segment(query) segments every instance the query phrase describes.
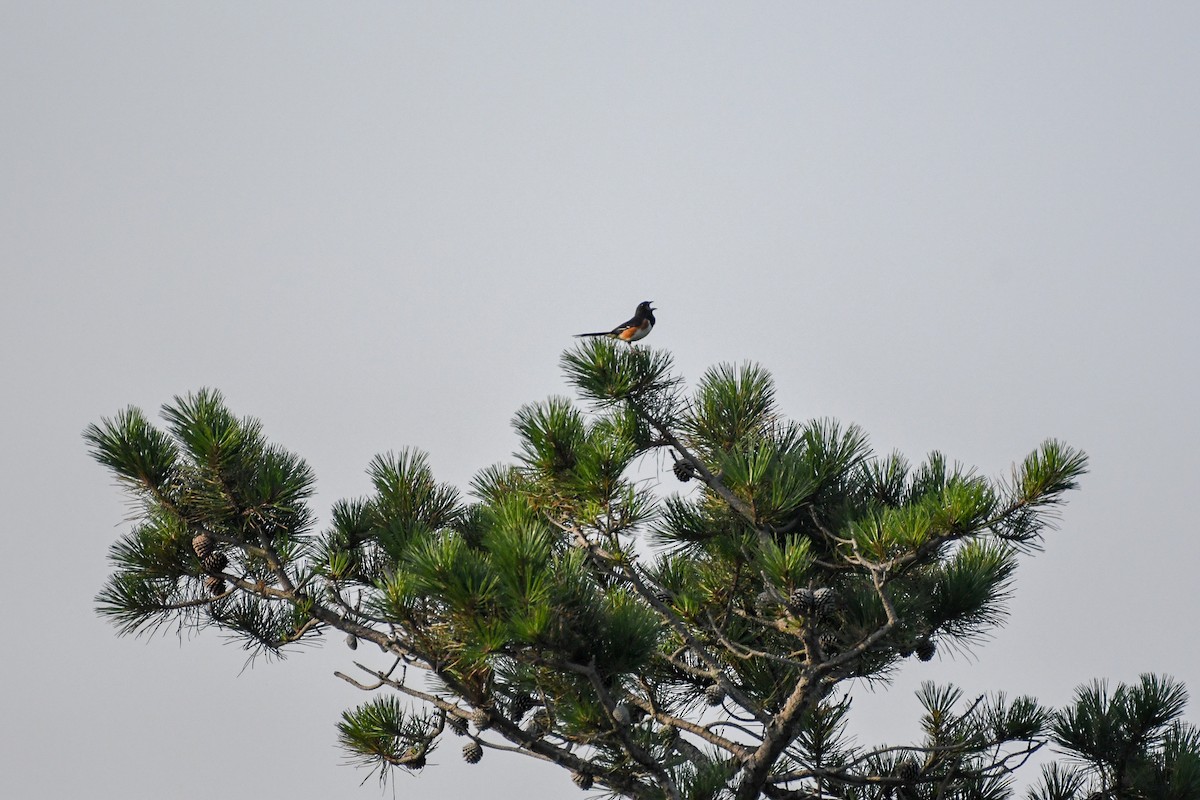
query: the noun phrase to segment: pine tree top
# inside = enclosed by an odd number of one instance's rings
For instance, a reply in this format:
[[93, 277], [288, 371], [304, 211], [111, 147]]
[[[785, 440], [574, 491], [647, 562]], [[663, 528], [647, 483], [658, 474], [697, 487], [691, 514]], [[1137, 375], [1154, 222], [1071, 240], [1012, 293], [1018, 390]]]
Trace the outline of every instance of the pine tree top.
[[[1057, 714], [1029, 698], [965, 698], [954, 687], [923, 687], [925, 740], [907, 746], [859, 745], [846, 736], [851, 678], [884, 683], [900, 664], [969, 646], [1003, 622], [1019, 556], [1039, 549], [1064, 496], [1087, 470], [1085, 454], [1049, 439], [1001, 478], [987, 478], [934, 452], [915, 466], [898, 454], [874, 455], [862, 430], [829, 420], [791, 421], [778, 408], [772, 377], [757, 364], [715, 367], [688, 392], [664, 351], [593, 339], [563, 354], [563, 367], [587, 406], [558, 397], [522, 407], [513, 420], [520, 444], [513, 463], [480, 469], [467, 495], [434, 479], [425, 455], [409, 450], [379, 456], [368, 465], [372, 493], [334, 504], [330, 526], [318, 534], [308, 505], [314, 478], [304, 460], [267, 441], [257, 420], [233, 416], [215, 391], [179, 397], [163, 408], [165, 431], [131, 408], [84, 432], [94, 457], [116, 474], [138, 503], [137, 525], [111, 548], [115, 572], [98, 598], [99, 610], [125, 633], [218, 625], [256, 652], [277, 653], [335, 630], [378, 647], [383, 660], [340, 677], [376, 695], [341, 719], [341, 743], [358, 761], [385, 776], [394, 768], [418, 772], [444, 735], [467, 736], [463, 759], [476, 764], [486, 747], [507, 747], [559, 765], [580, 785], [638, 798], [1003, 797], [1010, 792], [1011, 770], [1052, 739], [1093, 767], [1046, 771], [1038, 798], [1080, 797], [1097, 786], [1184, 785], [1197, 752], [1195, 731], [1178, 723], [1183, 689], [1156, 677], [1110, 695], [1097, 686]], [[669, 452], [675, 493], [633, 479], [634, 464], [659, 450]]]

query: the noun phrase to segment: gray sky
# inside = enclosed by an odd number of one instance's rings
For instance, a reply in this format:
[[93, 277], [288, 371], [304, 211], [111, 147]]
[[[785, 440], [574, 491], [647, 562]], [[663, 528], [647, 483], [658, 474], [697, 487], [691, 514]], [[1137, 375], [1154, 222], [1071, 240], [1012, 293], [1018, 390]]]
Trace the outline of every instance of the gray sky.
[[[131, 402], [153, 412], [174, 395], [210, 385], [315, 467], [318, 510], [368, 489], [363, 470], [374, 453], [410, 445], [429, 450], [438, 477], [464, 488], [477, 468], [508, 458], [516, 443], [508, 422], [520, 404], [567, 391], [556, 362], [571, 334], [621, 322], [643, 298], [657, 301], [659, 323], [647, 344], [670, 349], [690, 381], [716, 362], [758, 360], [776, 373], [782, 405], [795, 419], [829, 415], [864, 426], [879, 452], [898, 448], [916, 460], [934, 448], [997, 476], [1050, 435], [1088, 450], [1093, 466], [1043, 553], [1022, 565], [1010, 623], [976, 653], [908, 667], [893, 694], [858, 697], [871, 738], [898, 741], [915, 731], [914, 685], [929, 678], [1065, 702], [1079, 682], [1169, 672], [1200, 693], [1194, 573], [1200, 554], [1193, 504], [1200, 465], [1197, 295], [1200, 234], [1200, 6], [1189, 3], [757, 4], [65, 3], [0, 1], [0, 366], [5, 379], [0, 478], [8, 514], [0, 583], [6, 614], [0, 791], [7, 797], [391, 797], [343, 761], [334, 741], [339, 712], [366, 697], [331, 676], [351, 658], [340, 642], [242, 672], [243, 653], [211, 633], [189, 641], [120, 639], [92, 610], [127, 509], [106, 474], [86, 457], [80, 430]], [[398, 777], [397, 796], [580, 797], [562, 771], [498, 752], [467, 768], [450, 741], [420, 778]]]

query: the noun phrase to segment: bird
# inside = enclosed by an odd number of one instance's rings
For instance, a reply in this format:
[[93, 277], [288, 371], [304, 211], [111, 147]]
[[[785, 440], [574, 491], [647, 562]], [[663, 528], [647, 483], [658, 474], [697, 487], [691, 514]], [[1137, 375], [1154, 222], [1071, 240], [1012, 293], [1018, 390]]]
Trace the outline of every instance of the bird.
[[652, 301], [643, 301], [637, 306], [634, 316], [626, 322], [609, 331], [576, 334], [576, 338], [605, 336], [615, 338], [630, 343], [640, 340], [649, 334], [656, 321], [653, 312]]

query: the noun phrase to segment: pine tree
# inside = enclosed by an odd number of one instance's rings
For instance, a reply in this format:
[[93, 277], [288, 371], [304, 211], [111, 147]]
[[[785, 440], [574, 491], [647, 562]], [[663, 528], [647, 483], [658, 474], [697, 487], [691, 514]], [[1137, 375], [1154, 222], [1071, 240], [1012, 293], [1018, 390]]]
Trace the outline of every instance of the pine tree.
[[[503, 745], [564, 768], [578, 787], [634, 798], [901, 798], [905, 799], [1011, 797], [1016, 768], [1049, 743], [1074, 760], [1045, 767], [1033, 800], [1134, 797], [1200, 798], [1200, 733], [1182, 721], [1185, 692], [1170, 680], [1145, 675], [1136, 687], [1092, 684], [1058, 712], [1028, 697], [965, 697], [955, 686], [924, 685], [923, 740], [902, 746], [862, 745], [848, 737], [851, 678], [883, 683], [901, 664], [970, 646], [1003, 621], [1019, 555], [1037, 552], [1064, 496], [1086, 470], [1086, 455], [1050, 439], [998, 481], [934, 454], [915, 467], [898, 454], [873, 455], [861, 430], [826, 420], [796, 423], [779, 413], [770, 374], [756, 365], [715, 367], [689, 393], [662, 351], [597, 339], [564, 353], [563, 367], [587, 408], [558, 397], [521, 408], [513, 422], [521, 442], [515, 463], [481, 469], [468, 498], [433, 478], [425, 455], [411, 450], [378, 456], [368, 467], [373, 493], [335, 504], [327, 531], [314, 532], [313, 475], [302, 459], [267, 441], [257, 420], [235, 417], [213, 390], [177, 398], [163, 409], [164, 431], [133, 407], [84, 431], [93, 455], [116, 474], [140, 504], [136, 526], [111, 547], [115, 570], [96, 602], [122, 634], [213, 625], [238, 635], [254, 653], [273, 653], [338, 630], [351, 648], [373, 642], [386, 661], [337, 676], [373, 695], [338, 724], [341, 746], [383, 778], [397, 768], [417, 772], [444, 737], [465, 737], [463, 760], [477, 764], [488, 747]], [[634, 462], [658, 451], [669, 452], [678, 494], [633, 479]]]

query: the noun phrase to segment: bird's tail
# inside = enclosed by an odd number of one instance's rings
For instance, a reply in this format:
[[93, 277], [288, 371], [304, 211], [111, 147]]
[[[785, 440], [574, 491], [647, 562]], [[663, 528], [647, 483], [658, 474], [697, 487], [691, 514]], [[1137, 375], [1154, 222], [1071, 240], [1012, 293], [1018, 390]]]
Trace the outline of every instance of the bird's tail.
[[592, 337], [609, 336], [611, 332], [602, 332], [586, 333], [576, 334], [574, 338], [588, 337]]

